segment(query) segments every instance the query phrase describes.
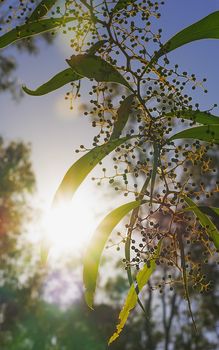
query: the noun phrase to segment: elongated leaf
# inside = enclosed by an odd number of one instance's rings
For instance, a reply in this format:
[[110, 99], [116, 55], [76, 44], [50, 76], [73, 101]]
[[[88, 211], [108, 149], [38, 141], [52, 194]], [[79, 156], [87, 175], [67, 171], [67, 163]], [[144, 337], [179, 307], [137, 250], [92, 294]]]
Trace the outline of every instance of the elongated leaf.
[[46, 15], [48, 12], [53, 6], [57, 1], [58, 0], [42, 0], [34, 10], [28, 20], [30, 21], [34, 21]]
[[87, 54], [89, 55], [93, 55], [101, 49], [106, 42], [107, 44], [107, 41], [105, 40], [101, 40], [97, 42], [91, 47], [89, 48], [91, 49], [89, 49]]
[[41, 96], [49, 93], [65, 85], [81, 78], [82, 77], [78, 75], [70, 68], [68, 68], [63, 71], [57, 74], [47, 82], [42, 85], [35, 90], [31, 90], [23, 85], [23, 90], [28, 94], [34, 96]]
[[125, 137], [120, 139], [109, 141], [108, 143], [98, 146], [94, 148], [83, 156], [72, 165], [65, 175], [55, 195], [54, 202], [55, 204], [61, 200], [70, 200], [77, 189], [86, 177], [97, 164], [107, 155], [123, 143], [136, 136]]
[[208, 125], [215, 124], [219, 124], [219, 117], [211, 114], [207, 112], [198, 111], [188, 110], [182, 110], [184, 111], [171, 112], [165, 115], [167, 116], [180, 118], [193, 121], [198, 123], [201, 124]]
[[178, 139], [196, 139], [208, 142], [219, 144], [219, 125], [217, 124], [210, 124], [212, 125], [205, 126], [201, 126], [188, 129], [187, 129], [176, 134], [172, 136], [168, 141], [172, 141]]
[[217, 249], [219, 249], [219, 233], [217, 229], [209, 217], [202, 212], [199, 208], [191, 199], [184, 195], [183, 197], [186, 203], [188, 204], [189, 208], [186, 209], [192, 211], [193, 211], [198, 218], [200, 222], [200, 223], [206, 230], [209, 236], [213, 241], [216, 248]]
[[50, 31], [63, 25], [67, 23], [75, 20], [75, 18], [71, 17], [67, 17], [69, 18], [58, 18], [44, 19], [29, 23], [19, 26], [13, 29], [0, 37], [0, 48], [3, 48], [21, 39], [37, 35], [45, 32]]
[[[136, 292], [136, 288], [134, 284], [132, 284], [130, 288], [124, 304], [122, 309], [119, 315], [119, 323], [116, 328], [115, 332], [111, 337], [108, 344], [110, 344], [118, 338], [120, 334], [123, 329], [126, 322], [128, 318], [130, 311], [136, 306], [138, 298], [138, 294]], [[147, 264], [139, 271], [136, 277], [138, 292], [139, 294], [142, 289], [147, 283], [150, 277], [154, 271], [156, 266], [155, 260], [159, 255], [161, 247], [161, 242], [159, 242], [157, 250], [154, 255], [154, 257], [150, 262], [150, 267], [147, 266]]]
[[114, 14], [131, 4], [132, 4], [137, 0], [119, 0], [113, 9], [113, 11], [112, 11]]
[[206, 214], [212, 218], [214, 223], [216, 224], [214, 225], [217, 225], [218, 230], [219, 228], [219, 208], [214, 207], [202, 206], [198, 206], [199, 210], [200, 210], [205, 214]]
[[150, 201], [152, 205], [152, 200], [154, 189], [156, 178], [157, 173], [157, 169], [159, 162], [160, 150], [158, 145], [155, 141], [153, 145], [154, 149], [154, 153], [153, 166], [151, 177], [151, 183], [150, 200]]
[[184, 29], [171, 38], [167, 42], [158, 52], [152, 61], [156, 61], [160, 57], [166, 53], [170, 52], [182, 46], [191, 42], [203, 39], [219, 39], [219, 11], [215, 11], [217, 12], [212, 13], [206, 17]]
[[98, 56], [84, 55], [73, 55], [69, 60], [67, 59], [66, 61], [75, 72], [83, 77], [86, 77], [90, 79], [94, 79], [99, 82], [113, 82], [118, 83], [130, 88], [129, 84], [117, 70], [110, 64]]
[[119, 138], [128, 120], [129, 115], [131, 111], [132, 104], [134, 99], [134, 94], [131, 94], [122, 102], [118, 110], [117, 115], [117, 119], [114, 125], [113, 131], [111, 137], [111, 139], [114, 139]]
[[87, 249], [84, 260], [84, 268], [83, 275], [85, 290], [85, 297], [87, 304], [90, 308], [93, 308], [93, 300], [96, 287], [96, 282], [98, 274], [98, 270], [103, 249], [112, 231], [123, 218], [132, 210], [140, 206], [142, 202], [140, 201], [134, 201], [123, 205], [117, 208], [107, 215], [99, 225], [91, 239], [90, 243]]

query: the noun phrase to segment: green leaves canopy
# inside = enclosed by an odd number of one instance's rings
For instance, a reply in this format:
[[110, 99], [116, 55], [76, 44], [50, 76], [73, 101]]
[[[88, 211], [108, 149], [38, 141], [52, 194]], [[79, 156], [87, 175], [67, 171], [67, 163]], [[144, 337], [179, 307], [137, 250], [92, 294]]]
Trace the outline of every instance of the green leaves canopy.
[[39, 87], [35, 90], [31, 90], [23, 85], [23, 90], [28, 94], [34, 96], [41, 96], [49, 93], [63, 86], [76, 80], [79, 80], [81, 77], [70, 68], [68, 68], [63, 71], [57, 74], [47, 82]]
[[66, 60], [67, 62], [74, 71], [82, 77], [86, 77], [90, 79], [94, 79], [98, 82], [113, 82], [121, 84], [125, 86], [130, 89], [130, 85], [128, 83], [118, 71], [110, 64], [98, 56], [87, 55], [80, 54], [82, 55], [75, 55], [71, 56], [71, 58]]
[[65, 18], [55, 18], [38, 20], [34, 22], [27, 23], [23, 25], [17, 27], [8, 32], [0, 37], [0, 48], [3, 48], [21, 39], [26, 38], [49, 31], [50, 31], [63, 25], [67, 23], [75, 20], [76, 19], [72, 17], [69, 17]]
[[107, 155], [111, 152], [117, 147], [128, 140], [137, 136], [131, 136], [127, 137], [124, 137], [120, 139], [110, 141], [100, 146], [94, 148], [74, 163], [65, 175], [55, 195], [54, 204], [62, 200], [70, 200], [75, 192], [79, 186], [94, 167]]
[[136, 277], [137, 285], [135, 288], [134, 282], [130, 288], [124, 304], [122, 309], [119, 315], [119, 319], [120, 321], [115, 332], [111, 337], [109, 340], [109, 344], [110, 344], [118, 338], [128, 318], [130, 311], [136, 306], [138, 299], [138, 295], [142, 289], [147, 283], [151, 275], [154, 271], [156, 266], [155, 260], [159, 255], [161, 246], [161, 242], [159, 242], [158, 247], [154, 255], [154, 258], [150, 260], [150, 267], [146, 264], [138, 273]]
[[153, 59], [153, 61], [158, 60], [161, 56], [174, 50], [184, 45], [197, 40], [206, 39], [219, 39], [219, 11], [216, 11], [197, 22], [184, 29], [175, 35], [170, 39], [164, 45], [157, 53]]
[[219, 124], [211, 124], [211, 125], [195, 127], [187, 129], [176, 134], [171, 137], [168, 141], [172, 141], [178, 139], [197, 139], [203, 141], [219, 144]]
[[107, 215], [99, 225], [91, 239], [90, 243], [87, 249], [84, 260], [84, 270], [83, 274], [84, 278], [85, 294], [85, 298], [87, 303], [90, 308], [93, 308], [93, 302], [94, 294], [96, 287], [96, 283], [101, 255], [105, 245], [112, 231], [123, 218], [125, 216], [132, 210], [140, 206], [143, 203], [140, 201], [134, 201], [123, 205], [117, 208]]

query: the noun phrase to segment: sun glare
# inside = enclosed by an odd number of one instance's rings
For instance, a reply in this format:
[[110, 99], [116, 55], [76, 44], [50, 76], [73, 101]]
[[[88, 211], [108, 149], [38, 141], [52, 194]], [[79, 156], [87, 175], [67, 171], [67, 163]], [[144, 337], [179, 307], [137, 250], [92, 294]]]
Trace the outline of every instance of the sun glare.
[[79, 193], [70, 204], [63, 203], [54, 208], [50, 208], [45, 215], [43, 221], [43, 225], [45, 234], [45, 238], [50, 249], [52, 255], [59, 256], [65, 254], [65, 253], [74, 255], [77, 250], [82, 252], [94, 230], [96, 226], [96, 216], [93, 209], [94, 205], [92, 200]]

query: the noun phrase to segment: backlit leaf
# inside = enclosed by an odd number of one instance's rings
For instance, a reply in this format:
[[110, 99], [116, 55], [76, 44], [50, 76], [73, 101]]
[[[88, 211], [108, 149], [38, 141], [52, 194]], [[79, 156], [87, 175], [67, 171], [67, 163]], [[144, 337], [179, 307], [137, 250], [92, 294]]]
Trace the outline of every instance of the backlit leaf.
[[100, 50], [107, 41], [105, 40], [101, 40], [97, 42], [91, 47], [90, 47], [87, 54], [89, 55], [93, 55]]
[[33, 36], [49, 31], [62, 26], [63, 25], [67, 23], [75, 20], [76, 19], [72, 17], [68, 17], [66, 18], [58, 18], [44, 19], [22, 25], [17, 27], [6, 33], [0, 37], [0, 48], [3, 48], [21, 39], [27, 38]]
[[138, 294], [137, 292], [136, 294], [136, 287], [133, 283], [130, 288], [124, 304], [122, 309], [119, 315], [119, 323], [116, 328], [117, 328], [115, 332], [111, 337], [109, 340], [109, 344], [110, 344], [118, 338], [120, 334], [123, 329], [126, 322], [129, 316], [130, 311], [136, 306], [138, 298], [138, 295], [142, 289], [147, 283], [151, 275], [154, 271], [156, 266], [155, 260], [159, 255], [161, 246], [161, 242], [159, 242], [158, 247], [154, 255], [153, 259], [150, 260], [150, 268], [146, 263], [144, 266], [138, 273], [136, 277]]
[[219, 124], [219, 117], [211, 114], [207, 112], [188, 110], [185, 110], [181, 111], [171, 112], [167, 114], [166, 115], [166, 116], [175, 117], [193, 121], [198, 123], [201, 124], [207, 125], [214, 124]]
[[168, 141], [172, 141], [178, 139], [197, 139], [203, 141], [219, 144], [219, 124], [210, 124], [212, 125], [195, 127], [188, 129], [184, 130], [172, 136]]
[[165, 54], [170, 52], [182, 46], [191, 42], [203, 39], [219, 39], [219, 10], [205, 17], [199, 21], [182, 30], [170, 39], [164, 45], [158, 52], [152, 61], [156, 61], [160, 57]]
[[42, 0], [34, 10], [31, 15], [28, 19], [28, 21], [34, 21], [46, 15], [48, 12], [53, 6], [57, 1], [58, 0]]
[[200, 210], [205, 214], [211, 217], [214, 223], [217, 225], [217, 226], [219, 230], [219, 208], [214, 207], [202, 206], [198, 206], [199, 210]]
[[128, 137], [124, 137], [120, 139], [110, 141], [100, 146], [94, 148], [83, 156], [72, 165], [65, 175], [55, 195], [54, 202], [55, 204], [61, 200], [70, 200], [77, 189], [86, 177], [91, 171], [100, 161], [117, 147], [123, 143], [136, 136], [130, 136]]
[[31, 90], [23, 85], [23, 90], [28, 94], [34, 96], [39, 96], [50, 93], [51, 92], [65, 85], [81, 78], [79, 75], [74, 72], [71, 68], [68, 68], [63, 71], [57, 74], [47, 82], [42, 85], [35, 90]]
[[123, 218], [132, 210], [140, 206], [142, 202], [140, 201], [134, 201], [123, 205], [117, 208], [107, 215], [99, 225], [91, 239], [90, 243], [87, 249], [84, 260], [84, 270], [83, 274], [85, 290], [85, 297], [87, 304], [90, 308], [93, 308], [93, 300], [96, 287], [96, 284], [101, 256], [105, 245], [112, 231]]
[[205, 228], [207, 233], [214, 243], [216, 249], [219, 249], [219, 233], [216, 227], [208, 216], [204, 214], [196, 204], [191, 199], [184, 195], [183, 197], [186, 203], [188, 204], [189, 208], [184, 209], [186, 210], [193, 211], [199, 220], [200, 224]]
[[113, 82], [118, 83], [130, 88], [129, 84], [117, 70], [110, 64], [98, 56], [94, 56], [82, 54], [80, 55], [74, 55], [70, 57], [72, 58], [66, 60], [67, 62], [74, 71], [82, 77], [86, 77], [90, 79], [94, 79], [99, 82]]
[[113, 11], [112, 11], [114, 14], [131, 4], [132, 4], [137, 0], [119, 0], [113, 9]]
[[157, 172], [157, 170], [159, 163], [160, 150], [158, 145], [155, 141], [153, 145], [154, 150], [153, 159], [153, 165], [151, 177], [151, 182], [150, 197], [150, 201], [152, 205], [152, 200], [156, 178]]
[[127, 122], [129, 115], [131, 111], [132, 104], [134, 99], [134, 94], [130, 94], [125, 100], [124, 99], [120, 106], [117, 113], [117, 119], [114, 124], [114, 127], [112, 132], [111, 139], [114, 139], [119, 138]]

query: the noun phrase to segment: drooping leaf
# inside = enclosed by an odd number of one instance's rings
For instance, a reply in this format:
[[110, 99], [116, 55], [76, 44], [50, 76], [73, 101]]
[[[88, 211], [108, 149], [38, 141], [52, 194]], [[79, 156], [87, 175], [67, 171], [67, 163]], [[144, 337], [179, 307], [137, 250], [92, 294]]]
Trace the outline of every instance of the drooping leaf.
[[70, 200], [77, 189], [86, 177], [91, 171], [100, 161], [117, 147], [123, 143], [137, 136], [130, 136], [128, 137], [124, 137], [120, 139], [110, 141], [100, 146], [94, 148], [83, 156], [72, 165], [65, 175], [55, 195], [54, 200], [54, 204], [62, 200]]
[[134, 201], [123, 205], [117, 208], [110, 213], [104, 218], [95, 231], [95, 232], [91, 239], [86, 252], [84, 260], [84, 268], [83, 275], [85, 290], [85, 297], [87, 305], [91, 308], [93, 308], [93, 300], [96, 287], [96, 284], [101, 256], [105, 245], [112, 231], [123, 218], [132, 210], [140, 206], [143, 203], [140, 201]]
[[153, 146], [154, 150], [153, 161], [153, 165], [151, 177], [151, 182], [150, 197], [150, 201], [152, 205], [152, 200], [154, 189], [156, 178], [158, 165], [159, 163], [160, 149], [156, 141], [155, 143], [154, 141]]
[[171, 141], [179, 139], [197, 139], [202, 141], [211, 142], [217, 144], [219, 144], [219, 124], [210, 124], [212, 125], [195, 127], [184, 130], [170, 137], [169, 141]]
[[214, 207], [202, 206], [198, 206], [199, 210], [200, 210], [205, 214], [211, 217], [213, 221], [219, 230], [219, 208]]
[[48, 12], [54, 5], [57, 1], [58, 0], [44, 0], [40, 2], [34, 10], [31, 15], [27, 20], [31, 22], [34, 21], [46, 15]]
[[119, 138], [127, 122], [129, 115], [131, 111], [132, 104], [135, 96], [133, 95], [135, 94], [131, 94], [124, 100], [123, 101], [120, 106], [117, 113], [117, 119], [115, 122], [111, 137], [111, 139], [114, 139]]
[[90, 79], [94, 79], [99, 82], [113, 82], [118, 83], [130, 88], [129, 84], [117, 70], [110, 64], [98, 56], [93, 56], [85, 54], [75, 55], [71, 56], [71, 58], [66, 60], [67, 62], [74, 71], [82, 77], [86, 77]]
[[6, 33], [0, 37], [0, 48], [3, 48], [19, 40], [40, 34], [45, 32], [50, 31], [63, 25], [67, 23], [75, 20], [76, 19], [72, 17], [69, 17], [65, 18], [54, 18], [38, 20], [34, 22], [28, 23], [25, 24], [17, 27]]
[[[133, 282], [133, 278], [131, 268], [131, 263], [130, 265], [131, 260], [131, 256], [130, 252], [131, 248], [132, 232], [137, 219], [140, 207], [138, 207], [133, 210], [131, 215], [125, 242], [125, 258], [127, 263], [126, 272], [127, 270], [127, 275], [130, 286], [131, 286]], [[135, 199], [142, 201], [152, 176], [148, 176], [145, 181], [140, 192], [138, 197]], [[145, 310], [139, 298], [138, 299], [138, 303], [141, 308], [145, 313]]]
[[189, 208], [186, 208], [186, 210], [193, 211], [199, 220], [200, 224], [205, 228], [207, 233], [214, 243], [216, 249], [219, 249], [219, 233], [216, 227], [208, 216], [204, 214], [194, 202], [193, 200], [192, 200], [188, 197], [184, 195], [183, 197], [186, 203], [188, 204]]
[[173, 117], [181, 118], [183, 119], [190, 120], [196, 122], [200, 124], [208, 125], [213, 124], [219, 124], [219, 117], [211, 114], [207, 112], [198, 111], [190, 110], [182, 110], [184, 111], [171, 112], [166, 114], [166, 116]]
[[207, 16], [179, 32], [165, 43], [163, 47], [159, 50], [153, 59], [153, 62], [163, 55], [172, 51], [182, 46], [191, 42], [203, 39], [219, 39], [219, 10]]
[[90, 47], [87, 54], [89, 55], [93, 55], [100, 50], [107, 41], [105, 40], [101, 40], [97, 42], [91, 47]]
[[[136, 306], [138, 298], [138, 294], [136, 292], [136, 287], [133, 283], [130, 288], [124, 304], [122, 309], [119, 315], [119, 323], [116, 327], [116, 331], [115, 332], [111, 337], [108, 344], [110, 344], [118, 338], [120, 334], [123, 329], [126, 322], [128, 318], [130, 311]], [[142, 290], [142, 289], [147, 283], [150, 277], [154, 271], [156, 266], [156, 262], [155, 261], [158, 256], [159, 256], [161, 247], [161, 240], [158, 245], [158, 247], [154, 255], [153, 259], [150, 260], [150, 267], [146, 264], [138, 273], [136, 277], [138, 293]]]
[[113, 11], [113, 15], [114, 14], [131, 4], [132, 4], [137, 0], [119, 0], [113, 9], [112, 13]]
[[45, 94], [47, 94], [63, 86], [76, 80], [79, 80], [81, 77], [70, 68], [68, 68], [63, 71], [57, 74], [47, 82], [42, 85], [35, 90], [31, 90], [25, 86], [23, 86], [23, 90], [28, 94], [34, 96], [41, 96]]

